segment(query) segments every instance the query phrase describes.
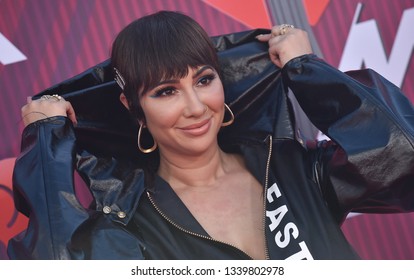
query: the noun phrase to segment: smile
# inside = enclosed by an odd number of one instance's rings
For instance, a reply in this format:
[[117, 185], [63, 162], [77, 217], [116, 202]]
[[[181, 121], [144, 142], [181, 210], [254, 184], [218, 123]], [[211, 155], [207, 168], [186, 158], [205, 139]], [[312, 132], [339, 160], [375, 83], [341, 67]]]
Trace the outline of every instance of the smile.
[[183, 127], [180, 128], [183, 132], [190, 135], [191, 136], [200, 136], [208, 132], [211, 125], [211, 118], [209, 118], [198, 123]]

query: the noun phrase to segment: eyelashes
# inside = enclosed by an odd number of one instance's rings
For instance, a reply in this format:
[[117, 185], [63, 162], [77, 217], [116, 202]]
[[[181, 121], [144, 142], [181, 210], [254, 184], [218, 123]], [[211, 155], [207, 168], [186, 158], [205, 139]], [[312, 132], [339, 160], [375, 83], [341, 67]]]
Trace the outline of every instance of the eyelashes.
[[198, 83], [202, 83], [202, 85], [208, 85], [216, 78], [216, 74], [211, 73], [213, 74], [208, 74], [204, 76], [201, 79], [200, 78]]
[[[154, 98], [161, 97], [165, 97], [174, 95], [178, 90], [176, 86], [172, 86], [168, 85], [166, 86], [165, 86], [155, 90], [155, 92], [150, 96]], [[210, 73], [212, 74], [208, 74], [204, 75], [197, 80], [196, 87], [200, 88], [207, 87], [210, 85], [213, 80], [217, 78], [217, 74], [215, 73]]]
[[174, 87], [163, 87], [163, 88], [156, 90], [154, 94], [150, 96], [152, 97], [156, 97], [169, 96], [173, 94], [175, 89]]

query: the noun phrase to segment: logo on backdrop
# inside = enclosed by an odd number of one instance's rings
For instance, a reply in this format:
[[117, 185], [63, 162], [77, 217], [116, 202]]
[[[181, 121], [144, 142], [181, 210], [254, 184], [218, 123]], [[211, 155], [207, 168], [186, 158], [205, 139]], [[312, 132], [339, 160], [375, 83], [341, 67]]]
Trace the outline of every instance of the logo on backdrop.
[[12, 172], [15, 162], [15, 158], [9, 158], [5, 159], [0, 159], [0, 260], [8, 258], [6, 253], [6, 249], [7, 243], [9, 239], [25, 229], [28, 221], [26, 216], [18, 212], [14, 207], [13, 195], [12, 188]]
[[340, 70], [344, 71], [361, 68], [363, 66], [374, 69], [385, 77], [397, 86], [401, 87], [405, 77], [414, 45], [414, 36], [412, 36], [412, 28], [414, 25], [414, 8], [407, 9], [403, 12], [398, 29], [389, 58], [387, 59], [386, 55], [376, 21], [372, 19], [364, 22], [358, 22], [359, 17], [362, 9], [362, 4], [359, 3], [356, 10], [341, 59], [339, 66]]
[[4, 65], [6, 65], [26, 60], [28, 58], [14, 45], [1, 33], [0, 34], [0, 63]]

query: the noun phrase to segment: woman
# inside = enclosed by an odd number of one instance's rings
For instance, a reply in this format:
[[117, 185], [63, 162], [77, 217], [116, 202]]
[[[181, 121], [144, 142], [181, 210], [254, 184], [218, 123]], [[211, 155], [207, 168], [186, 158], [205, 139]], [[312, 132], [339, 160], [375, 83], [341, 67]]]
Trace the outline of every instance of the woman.
[[[72, 123], [76, 123], [76, 114], [70, 103], [59, 96], [46, 95], [23, 106], [22, 113], [26, 128], [23, 135], [23, 153], [16, 162], [15, 184], [18, 208], [32, 218], [27, 232], [9, 243], [10, 258], [135, 259], [351, 259], [358, 258], [340, 230], [340, 224], [349, 211], [403, 212], [413, 210], [411, 201], [413, 176], [412, 124], [406, 118], [414, 114], [411, 105], [398, 89], [372, 71], [351, 74], [354, 78], [336, 70], [314, 56], [305, 32], [289, 25], [275, 26], [270, 33], [258, 36], [256, 40], [267, 44], [271, 61], [281, 70], [282, 80], [277, 86], [278, 92], [292, 91], [312, 122], [335, 141], [320, 143], [314, 148], [305, 147], [293, 138], [280, 136], [281, 126], [275, 126], [274, 96], [260, 96], [260, 101], [252, 100], [234, 115], [229, 106], [225, 104], [225, 95], [217, 53], [205, 31], [191, 18], [176, 12], [161, 12], [138, 19], [125, 28], [114, 41], [111, 58], [116, 80], [122, 90], [120, 101], [129, 111], [139, 127], [137, 144], [142, 153], [149, 155], [148, 164], [140, 167], [115, 158], [102, 158], [77, 148]], [[86, 210], [76, 201], [71, 178], [75, 161], [77, 169], [88, 184], [94, 196], [95, 208]], [[149, 144], [144, 139], [144, 134], [153, 137]], [[220, 138], [222, 127], [229, 130]], [[261, 110], [252, 111], [258, 103]]]

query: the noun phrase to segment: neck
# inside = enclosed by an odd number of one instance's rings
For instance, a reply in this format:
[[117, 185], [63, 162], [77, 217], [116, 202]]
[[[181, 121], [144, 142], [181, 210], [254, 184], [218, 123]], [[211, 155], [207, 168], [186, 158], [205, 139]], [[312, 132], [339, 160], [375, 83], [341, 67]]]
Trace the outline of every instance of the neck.
[[225, 153], [217, 146], [202, 154], [190, 156], [181, 156], [166, 155], [161, 152], [160, 163], [158, 174], [165, 180], [171, 184], [171, 186], [178, 188], [193, 187], [207, 187], [212, 185], [221, 177], [228, 172], [227, 168], [227, 164], [231, 159], [231, 157]]

